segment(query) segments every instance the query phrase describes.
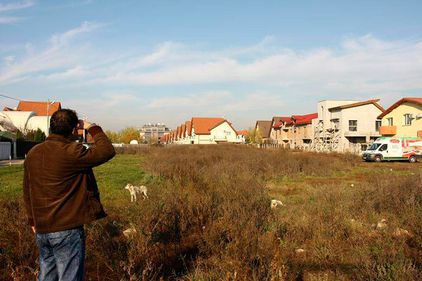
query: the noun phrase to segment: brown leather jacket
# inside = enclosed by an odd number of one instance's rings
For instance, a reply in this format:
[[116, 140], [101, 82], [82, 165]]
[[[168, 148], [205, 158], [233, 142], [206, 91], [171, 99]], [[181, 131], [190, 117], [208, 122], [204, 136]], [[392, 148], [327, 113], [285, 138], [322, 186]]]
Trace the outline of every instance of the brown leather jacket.
[[115, 156], [115, 151], [110, 141], [99, 126], [94, 126], [88, 130], [94, 140], [94, 145], [87, 150], [83, 145], [63, 136], [52, 134], [43, 143], [39, 144], [30, 150], [24, 164], [24, 198], [29, 224], [35, 226], [36, 232], [43, 233], [60, 231], [74, 228], [106, 216], [101, 203], [98, 189], [92, 168], [106, 162]]

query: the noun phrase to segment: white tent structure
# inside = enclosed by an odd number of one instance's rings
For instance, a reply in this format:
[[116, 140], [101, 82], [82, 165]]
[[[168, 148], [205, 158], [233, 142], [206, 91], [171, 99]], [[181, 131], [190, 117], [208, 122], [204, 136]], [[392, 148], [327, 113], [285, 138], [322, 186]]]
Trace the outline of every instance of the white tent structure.
[[48, 116], [37, 116], [36, 113], [29, 111], [2, 111], [0, 114], [0, 131], [16, 131], [17, 129], [21, 131], [34, 130], [40, 129], [42, 131], [47, 135], [48, 133]]
[[0, 112], [0, 131], [16, 131], [17, 129], [13, 123], [7, 115]]
[[39, 129], [44, 132], [45, 135], [48, 135], [49, 123], [49, 116], [33, 116], [28, 120], [26, 128], [28, 130], [35, 130]]

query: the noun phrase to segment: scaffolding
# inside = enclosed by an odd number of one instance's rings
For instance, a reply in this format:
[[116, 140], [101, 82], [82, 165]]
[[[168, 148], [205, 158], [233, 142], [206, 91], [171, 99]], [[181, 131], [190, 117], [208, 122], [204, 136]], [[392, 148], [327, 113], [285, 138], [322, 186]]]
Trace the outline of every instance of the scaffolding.
[[326, 129], [323, 120], [318, 120], [318, 122], [314, 129], [314, 138], [311, 145], [311, 149], [318, 152], [323, 152], [338, 151], [341, 138], [341, 133], [339, 129], [336, 125], [330, 127]]

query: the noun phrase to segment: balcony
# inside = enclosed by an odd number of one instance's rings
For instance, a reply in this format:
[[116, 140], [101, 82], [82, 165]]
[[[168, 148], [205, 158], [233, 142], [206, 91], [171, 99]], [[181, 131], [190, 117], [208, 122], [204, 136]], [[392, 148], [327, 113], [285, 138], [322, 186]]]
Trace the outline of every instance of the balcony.
[[397, 131], [397, 130], [396, 126], [381, 126], [379, 130], [380, 134], [384, 136], [393, 135], [395, 135]]
[[387, 136], [395, 135], [397, 131], [397, 130], [396, 126], [381, 126], [379, 129], [379, 131], [380, 135]]

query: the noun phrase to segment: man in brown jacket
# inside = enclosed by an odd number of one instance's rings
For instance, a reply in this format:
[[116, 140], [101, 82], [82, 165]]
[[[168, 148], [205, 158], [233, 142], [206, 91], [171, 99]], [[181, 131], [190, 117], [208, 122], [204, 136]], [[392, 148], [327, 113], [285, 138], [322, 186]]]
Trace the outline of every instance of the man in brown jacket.
[[[36, 239], [40, 254], [40, 267], [39, 280], [83, 280], [84, 276], [85, 244], [85, 237], [83, 225], [106, 216], [100, 201], [98, 189], [92, 168], [102, 164], [114, 157], [115, 151], [110, 141], [99, 126], [78, 120], [77, 114], [73, 110], [63, 109], [54, 113], [51, 118], [50, 125], [51, 134], [44, 142], [32, 148], [28, 154], [24, 164], [24, 199], [29, 223], [36, 235]], [[74, 135], [78, 128], [85, 128], [94, 140], [94, 144], [89, 148], [75, 141]]]

